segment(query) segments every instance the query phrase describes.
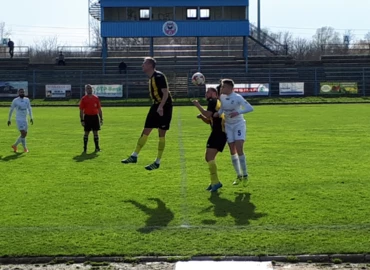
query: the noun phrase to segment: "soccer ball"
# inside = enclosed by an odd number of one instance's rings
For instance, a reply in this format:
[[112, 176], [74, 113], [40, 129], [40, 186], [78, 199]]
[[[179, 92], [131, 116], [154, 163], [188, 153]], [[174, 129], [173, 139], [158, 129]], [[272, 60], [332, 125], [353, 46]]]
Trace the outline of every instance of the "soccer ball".
[[197, 86], [201, 86], [205, 84], [205, 77], [202, 73], [198, 72], [197, 72], [192, 75], [192, 83]]

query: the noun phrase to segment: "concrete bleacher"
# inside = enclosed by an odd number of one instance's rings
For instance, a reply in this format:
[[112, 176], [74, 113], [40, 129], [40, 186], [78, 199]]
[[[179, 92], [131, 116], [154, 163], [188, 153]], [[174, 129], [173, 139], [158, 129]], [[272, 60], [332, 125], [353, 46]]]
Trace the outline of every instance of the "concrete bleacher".
[[28, 70], [29, 62], [29, 58], [22, 58], [18, 57], [20, 58], [0, 58], [0, 70]]
[[369, 67], [370, 65], [370, 54], [368, 55], [325, 55], [321, 56], [321, 62], [323, 66], [338, 67]]
[[363, 54], [365, 55], [323, 55], [321, 58], [321, 62], [325, 75], [325, 81], [334, 82], [355, 82], [358, 84], [359, 94], [370, 94], [370, 55]]
[[98, 57], [69, 57], [65, 58], [65, 60], [66, 65], [64, 66], [60, 66], [56, 64], [55, 65], [54, 69], [57, 70], [81, 70], [92, 71], [90, 70], [97, 71], [102, 71], [103, 63], [102, 58]]

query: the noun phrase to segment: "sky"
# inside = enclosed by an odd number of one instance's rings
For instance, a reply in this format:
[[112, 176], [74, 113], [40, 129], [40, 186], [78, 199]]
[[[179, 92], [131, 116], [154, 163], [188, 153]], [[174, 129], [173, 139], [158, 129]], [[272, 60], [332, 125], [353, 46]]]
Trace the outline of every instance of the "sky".
[[[0, 22], [5, 22], [6, 29], [10, 30], [12, 39], [16, 46], [31, 46], [40, 41], [52, 37], [57, 37], [59, 46], [87, 46], [89, 42], [89, 27], [88, 0], [0, 0]], [[333, 27], [339, 34], [344, 34], [346, 30], [352, 30], [356, 40], [363, 39], [366, 33], [370, 32], [370, 0], [353, 0], [349, 1], [341, 0], [260, 0], [261, 6], [261, 27], [266, 28], [273, 32], [290, 32], [296, 37], [311, 39], [318, 28], [325, 26]], [[250, 0], [250, 22], [257, 24], [257, 0]], [[227, 0], [216, 0], [221, 1], [227, 2]]]

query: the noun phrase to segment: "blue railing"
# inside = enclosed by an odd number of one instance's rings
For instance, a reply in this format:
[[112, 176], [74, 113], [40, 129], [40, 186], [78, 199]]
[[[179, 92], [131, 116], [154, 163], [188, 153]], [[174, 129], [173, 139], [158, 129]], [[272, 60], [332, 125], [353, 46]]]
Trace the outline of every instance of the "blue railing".
[[[320, 88], [323, 83], [356, 83], [358, 91], [354, 96], [370, 96], [370, 68], [363, 67], [359, 68], [340, 68], [318, 67], [316, 68], [292, 68], [270, 69], [250, 69], [247, 74], [233, 69], [217, 69], [213, 70], [210, 68], [204, 71], [206, 78], [207, 84], [217, 84], [221, 78], [232, 78], [237, 84], [268, 84], [270, 89], [268, 96], [279, 96], [279, 83], [300, 82], [304, 83], [304, 96], [315, 96], [320, 95]], [[1, 89], [5, 82], [26, 82], [30, 98], [45, 98], [45, 85], [71, 85], [72, 94], [71, 98], [80, 98], [83, 94], [85, 84], [101, 84], [106, 85], [115, 84], [122, 85], [124, 94], [121, 98], [148, 98], [147, 77], [141, 72], [128, 70], [126, 74], [102, 74], [98, 71], [75, 70], [65, 71], [56, 70], [52, 71], [31, 70], [25, 71], [4, 71], [0, 70], [0, 98], [5, 89]], [[187, 97], [204, 96], [204, 87], [201, 88], [193, 86], [190, 78], [194, 71], [193, 70], [186, 72], [165, 72], [169, 82], [171, 91], [177, 97]]]

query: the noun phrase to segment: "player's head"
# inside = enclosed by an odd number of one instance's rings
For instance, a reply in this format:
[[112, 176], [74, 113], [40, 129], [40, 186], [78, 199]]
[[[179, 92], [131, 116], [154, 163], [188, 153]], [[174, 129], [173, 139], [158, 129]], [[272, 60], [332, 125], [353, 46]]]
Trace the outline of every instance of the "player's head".
[[92, 95], [93, 92], [92, 87], [90, 84], [87, 84], [85, 87], [85, 91], [87, 95]]
[[150, 57], [146, 57], [145, 59], [144, 57], [144, 61], [142, 65], [142, 68], [145, 73], [152, 72], [156, 67], [156, 60], [154, 58]]
[[220, 83], [216, 88], [218, 97], [219, 96], [221, 95], [221, 85], [222, 87], [221, 83], [220, 81]]
[[23, 88], [21, 88], [18, 90], [18, 94], [20, 98], [24, 98], [25, 94], [25, 92]]
[[222, 94], [226, 94], [227, 95], [232, 93], [233, 91], [234, 85], [234, 81], [231, 79], [223, 79], [221, 82], [221, 92]]
[[207, 98], [205, 99], [216, 98], [218, 97], [217, 89], [213, 87], [208, 87], [206, 91], [205, 97]]

